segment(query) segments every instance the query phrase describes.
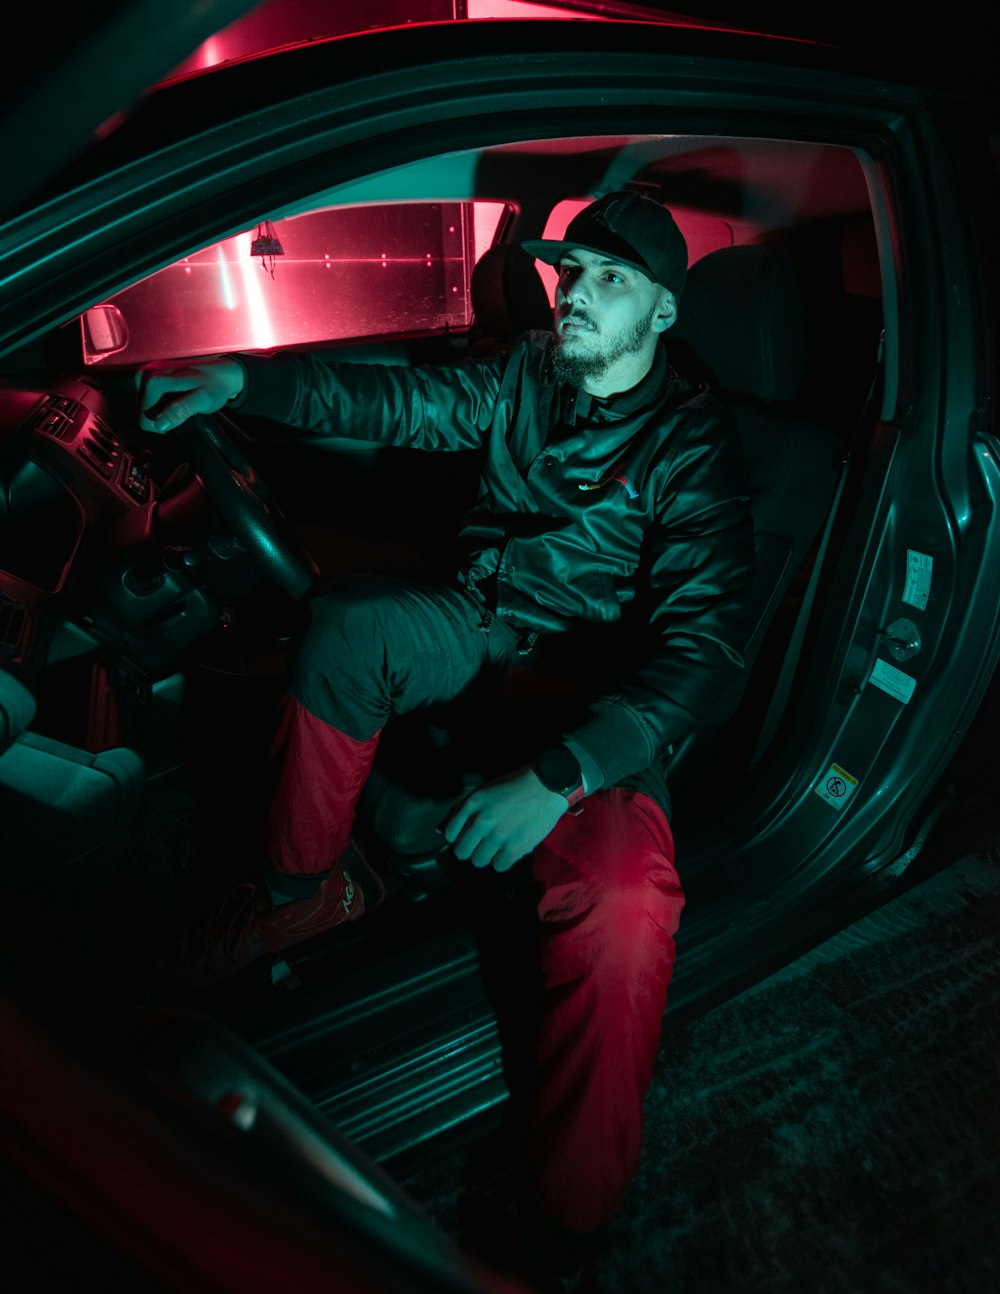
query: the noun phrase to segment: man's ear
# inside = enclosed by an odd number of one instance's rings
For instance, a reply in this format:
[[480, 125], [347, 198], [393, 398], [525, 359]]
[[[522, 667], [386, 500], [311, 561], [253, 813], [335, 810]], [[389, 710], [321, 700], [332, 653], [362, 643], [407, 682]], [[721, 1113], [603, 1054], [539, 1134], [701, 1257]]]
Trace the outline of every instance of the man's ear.
[[652, 327], [655, 332], [665, 332], [675, 323], [677, 316], [677, 307], [675, 298], [671, 290], [663, 288], [661, 292], [661, 296], [652, 320]]

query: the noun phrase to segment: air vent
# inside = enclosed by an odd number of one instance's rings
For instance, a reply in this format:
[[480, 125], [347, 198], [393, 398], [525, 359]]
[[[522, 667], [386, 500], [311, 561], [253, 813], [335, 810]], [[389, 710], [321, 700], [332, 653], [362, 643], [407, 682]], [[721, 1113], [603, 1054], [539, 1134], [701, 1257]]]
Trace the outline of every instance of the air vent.
[[82, 406], [76, 401], [65, 395], [53, 395], [43, 405], [33, 420], [35, 428], [61, 440], [69, 440], [72, 436], [75, 421], [82, 412]]

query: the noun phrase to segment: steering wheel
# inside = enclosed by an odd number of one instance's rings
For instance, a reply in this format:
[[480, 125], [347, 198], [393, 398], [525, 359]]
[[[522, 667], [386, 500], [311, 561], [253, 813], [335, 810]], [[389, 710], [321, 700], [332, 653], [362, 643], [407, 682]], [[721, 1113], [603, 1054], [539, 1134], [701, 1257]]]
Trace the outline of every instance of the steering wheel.
[[291, 528], [270, 496], [266, 487], [227, 429], [225, 417], [218, 414], [212, 416], [193, 415], [174, 432], [185, 446], [192, 463], [218, 513], [257, 568], [296, 599], [302, 598], [313, 586], [319, 571], [301, 544], [293, 544]]

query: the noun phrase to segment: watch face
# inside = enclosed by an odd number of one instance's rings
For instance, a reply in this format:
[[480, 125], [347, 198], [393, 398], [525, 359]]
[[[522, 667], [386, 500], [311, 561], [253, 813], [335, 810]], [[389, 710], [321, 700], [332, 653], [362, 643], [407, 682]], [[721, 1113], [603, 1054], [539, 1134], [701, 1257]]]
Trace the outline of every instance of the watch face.
[[569, 750], [563, 747], [553, 747], [542, 752], [534, 766], [536, 772], [539, 778], [548, 789], [567, 795], [581, 784], [582, 777], [579, 763]]

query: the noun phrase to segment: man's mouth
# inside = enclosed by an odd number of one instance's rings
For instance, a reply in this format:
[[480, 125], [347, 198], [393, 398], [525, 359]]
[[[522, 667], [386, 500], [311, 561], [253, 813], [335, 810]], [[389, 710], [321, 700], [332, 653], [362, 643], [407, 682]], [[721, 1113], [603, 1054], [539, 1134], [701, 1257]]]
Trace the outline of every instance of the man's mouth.
[[580, 316], [567, 315], [560, 318], [560, 331], [564, 332], [571, 331], [593, 331], [593, 325], [590, 321]]

